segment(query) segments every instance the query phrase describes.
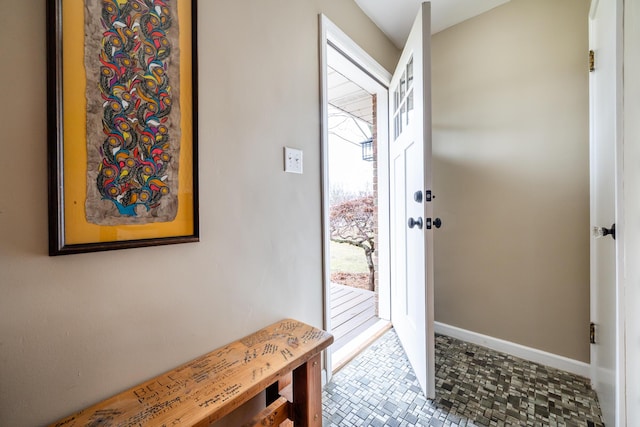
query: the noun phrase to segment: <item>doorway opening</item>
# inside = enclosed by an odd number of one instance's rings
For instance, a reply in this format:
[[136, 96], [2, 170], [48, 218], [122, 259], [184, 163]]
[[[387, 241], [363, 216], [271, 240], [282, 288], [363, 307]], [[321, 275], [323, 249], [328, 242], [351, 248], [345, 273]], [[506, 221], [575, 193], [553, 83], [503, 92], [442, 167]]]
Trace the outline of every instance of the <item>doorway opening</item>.
[[322, 15], [323, 39], [323, 186], [325, 306], [325, 326], [334, 336], [334, 343], [328, 351], [327, 373], [335, 372], [390, 327], [388, 149], [388, 73], [384, 70], [326, 18]]
[[376, 95], [368, 92], [331, 65], [330, 61], [327, 72], [328, 89], [328, 160], [329, 204], [329, 252], [331, 329], [334, 336], [334, 371], [365, 342], [377, 333], [380, 328], [378, 313], [378, 245], [377, 142]]

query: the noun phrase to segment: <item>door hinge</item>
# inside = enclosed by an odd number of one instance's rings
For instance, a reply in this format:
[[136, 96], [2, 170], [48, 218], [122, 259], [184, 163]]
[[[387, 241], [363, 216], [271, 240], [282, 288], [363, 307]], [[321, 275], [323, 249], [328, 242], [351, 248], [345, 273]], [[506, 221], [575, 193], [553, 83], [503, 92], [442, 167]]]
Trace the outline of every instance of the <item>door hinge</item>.
[[596, 327], [595, 323], [591, 322], [590, 325], [590, 334], [589, 332], [590, 340], [590, 344], [596, 344]]
[[590, 50], [589, 53], [589, 72], [594, 72], [595, 70], [595, 54], [594, 50]]

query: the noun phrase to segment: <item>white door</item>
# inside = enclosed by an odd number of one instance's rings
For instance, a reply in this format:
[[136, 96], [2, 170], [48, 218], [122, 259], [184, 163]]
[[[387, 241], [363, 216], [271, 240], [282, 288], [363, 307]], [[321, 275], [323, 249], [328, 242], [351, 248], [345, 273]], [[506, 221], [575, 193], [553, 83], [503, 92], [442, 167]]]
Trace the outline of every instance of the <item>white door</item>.
[[425, 193], [431, 188], [431, 152], [432, 148], [431, 111], [431, 100], [430, 3], [423, 3], [412, 29], [390, 84], [390, 156], [391, 284], [392, 322], [423, 390], [428, 398], [435, 398], [435, 378], [433, 315], [433, 234], [432, 205]]
[[[591, 227], [599, 230], [608, 229], [616, 222], [616, 144], [619, 126], [618, 122], [620, 94], [619, 89], [621, 65], [618, 48], [619, 0], [593, 0], [589, 22], [589, 42], [595, 58], [593, 70], [590, 74], [590, 123]], [[611, 235], [597, 235], [594, 231], [591, 241], [591, 319], [595, 326], [595, 343], [591, 347], [591, 372], [593, 385], [598, 394], [606, 425], [614, 426], [616, 421], [616, 351], [617, 345], [616, 308], [616, 242]]]

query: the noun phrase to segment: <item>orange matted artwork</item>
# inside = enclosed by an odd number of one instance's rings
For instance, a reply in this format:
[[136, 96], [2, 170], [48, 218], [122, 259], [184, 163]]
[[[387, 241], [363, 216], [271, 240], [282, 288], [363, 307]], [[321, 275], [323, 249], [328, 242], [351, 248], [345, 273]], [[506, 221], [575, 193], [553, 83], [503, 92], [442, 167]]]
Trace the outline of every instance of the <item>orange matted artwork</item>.
[[49, 255], [58, 255], [198, 241], [197, 118], [196, 4], [193, 0], [105, 0], [101, 1], [47, 0], [48, 38], [48, 72]]

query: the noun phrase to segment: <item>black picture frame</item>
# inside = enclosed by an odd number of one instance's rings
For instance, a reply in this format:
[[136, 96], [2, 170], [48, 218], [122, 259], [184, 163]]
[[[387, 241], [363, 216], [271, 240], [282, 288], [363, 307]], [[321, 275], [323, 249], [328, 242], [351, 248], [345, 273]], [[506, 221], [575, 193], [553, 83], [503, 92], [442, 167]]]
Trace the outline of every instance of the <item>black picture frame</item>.
[[[197, 0], [176, 0], [176, 8], [185, 8], [190, 12], [178, 16], [180, 24], [179, 43], [187, 43], [188, 49], [181, 49], [180, 62], [187, 61], [189, 73], [180, 72], [179, 81], [182, 89], [190, 87], [190, 96], [180, 100], [181, 113], [191, 115], [186, 119], [188, 126], [184, 126], [184, 119], [180, 124], [181, 143], [179, 165], [186, 170], [180, 172], [181, 181], [177, 204], [185, 209], [177, 215], [178, 227], [172, 224], [153, 222], [141, 225], [118, 225], [118, 230], [109, 233], [100, 233], [93, 231], [96, 227], [112, 227], [87, 223], [84, 228], [92, 231], [85, 233], [67, 216], [69, 200], [66, 196], [69, 185], [82, 179], [86, 190], [87, 175], [70, 164], [65, 164], [65, 155], [71, 152], [74, 146], [69, 135], [73, 129], [65, 126], [65, 114], [70, 114], [71, 104], [65, 105], [68, 91], [74, 90], [77, 81], [67, 81], [66, 88], [64, 77], [66, 69], [64, 55], [77, 55], [77, 51], [65, 50], [65, 39], [85, 38], [83, 25], [82, 34], [78, 34], [78, 24], [72, 30], [71, 19], [67, 28], [64, 21], [65, 8], [84, 7], [85, 3], [74, 0], [47, 0], [47, 73], [48, 179], [49, 255], [52, 256], [193, 242], [199, 242], [198, 159], [197, 18]], [[116, 237], [101, 238], [102, 234]], [[127, 232], [119, 233], [120, 228]]]

